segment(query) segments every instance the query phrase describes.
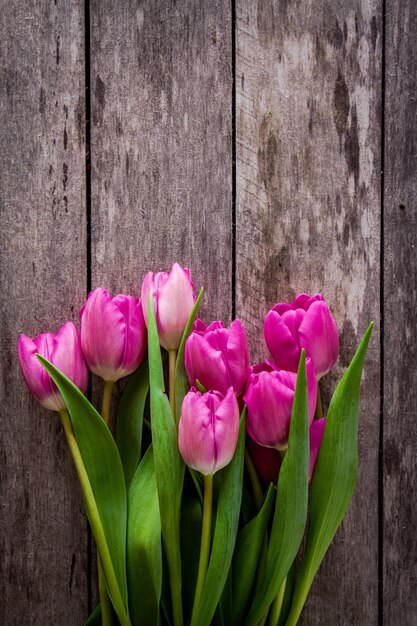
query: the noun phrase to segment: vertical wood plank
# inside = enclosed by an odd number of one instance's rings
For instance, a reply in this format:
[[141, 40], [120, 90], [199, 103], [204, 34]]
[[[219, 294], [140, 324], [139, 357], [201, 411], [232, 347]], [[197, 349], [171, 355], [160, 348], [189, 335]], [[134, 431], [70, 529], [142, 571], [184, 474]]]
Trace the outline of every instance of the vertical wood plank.
[[176, 260], [191, 267], [196, 288], [204, 285], [207, 293], [203, 310], [208, 317], [216, 316], [227, 321], [231, 318], [231, 177], [232, 81], [231, 58], [231, 3], [225, 0], [172, 3], [151, 0], [116, 3], [107, 0], [92, 2], [92, 74], [92, 286], [104, 285], [114, 292], [126, 291], [138, 294], [145, 271], [168, 268]]
[[383, 581], [383, 623], [388, 625], [401, 624], [408, 626], [417, 624], [417, 599], [415, 591], [417, 587], [417, 512], [415, 496], [417, 481], [416, 447], [417, 437], [416, 412], [417, 376], [416, 364], [417, 358], [415, 313], [417, 309], [416, 269], [417, 265], [417, 29], [417, 4], [412, 0], [406, 0], [400, 4], [389, 0], [386, 4], [385, 105], [384, 221], [384, 471], [384, 507], [383, 552], [384, 558]]
[[2, 90], [0, 133], [1, 219], [0, 272], [2, 288], [0, 334], [2, 360], [0, 370], [2, 397], [0, 512], [1, 541], [0, 623], [5, 624], [81, 624], [87, 613], [87, 527], [76, 477], [57, 415], [41, 408], [31, 399], [18, 366], [17, 342], [20, 331], [32, 336], [41, 332], [54, 331], [68, 319], [76, 320], [86, 287], [84, 102], [84, 25], [83, 4], [77, 0], [31, 2], [2, 2], [0, 34]]
[[[324, 380], [326, 398], [344, 369], [369, 321], [379, 319], [380, 159], [381, 0], [317, 1], [301, 2], [237, 0], [237, 253], [236, 298], [237, 314], [249, 327], [253, 352], [260, 358], [266, 353], [262, 335], [263, 316], [275, 302], [291, 299], [300, 292], [323, 292], [333, 310], [341, 335], [341, 357], [333, 374]], [[358, 488], [352, 505], [313, 586], [301, 623], [311, 626], [315, 624], [376, 625], [378, 605], [378, 508], [379, 358], [378, 338], [374, 336], [366, 362], [360, 420], [360, 471]]]

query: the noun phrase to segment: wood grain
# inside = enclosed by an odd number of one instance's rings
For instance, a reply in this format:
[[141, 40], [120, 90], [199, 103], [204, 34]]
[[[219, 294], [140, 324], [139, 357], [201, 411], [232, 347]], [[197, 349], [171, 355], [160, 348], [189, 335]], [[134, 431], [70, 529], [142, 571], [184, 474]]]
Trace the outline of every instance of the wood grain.
[[172, 3], [149, 0], [139, 3], [132, 1], [117, 3], [106, 0], [92, 3], [91, 81], [92, 85], [92, 274], [93, 286], [103, 285], [115, 292], [131, 292], [139, 295], [144, 273], [169, 268], [175, 260], [191, 268], [196, 288], [205, 287], [207, 293], [203, 310], [207, 319], [215, 317], [229, 321], [231, 316], [231, 187], [232, 72], [231, 57], [231, 4], [225, 0]]
[[388, 625], [401, 624], [411, 626], [417, 623], [417, 597], [415, 591], [417, 587], [417, 516], [416, 497], [417, 475], [416, 451], [417, 435], [416, 411], [417, 389], [417, 359], [415, 314], [417, 309], [417, 124], [417, 4], [412, 0], [407, 0], [400, 5], [391, 1], [387, 2], [386, 23], [385, 80], [385, 156], [384, 179], [384, 427], [384, 518], [383, 623]]
[[[372, 318], [376, 323], [378, 335], [380, 259], [380, 112], [381, 86], [381, 4], [379, 0], [336, 2], [326, 0], [301, 2], [238, 0], [236, 76], [237, 96], [237, 253], [236, 298], [237, 314], [249, 328], [253, 354], [260, 359], [266, 354], [262, 333], [262, 317], [275, 302], [291, 299], [299, 292], [323, 292], [333, 310], [341, 335], [341, 356], [333, 375], [324, 380], [326, 398], [352, 356], [362, 334]], [[378, 337], [374, 336], [366, 362], [360, 420], [360, 467], [359, 486], [346, 518], [319, 572], [301, 622], [310, 626], [317, 624], [371, 625], [377, 623], [378, 597], [378, 503], [379, 367]]]
[[84, 38], [83, 3], [72, 0], [65, 2], [30, 1], [23, 3], [1, 2], [1, 80], [2, 86], [0, 140], [1, 209], [0, 218], [0, 276], [2, 288], [0, 334], [2, 360], [0, 370], [2, 395], [0, 516], [1, 536], [1, 565], [0, 622], [8, 626], [24, 624], [67, 625], [81, 624], [87, 613], [87, 529], [79, 488], [58, 416], [38, 406], [29, 394], [18, 366], [17, 342], [20, 331], [32, 336], [50, 330], [55, 331], [68, 319], [76, 320], [86, 288], [86, 269], [84, 103]]

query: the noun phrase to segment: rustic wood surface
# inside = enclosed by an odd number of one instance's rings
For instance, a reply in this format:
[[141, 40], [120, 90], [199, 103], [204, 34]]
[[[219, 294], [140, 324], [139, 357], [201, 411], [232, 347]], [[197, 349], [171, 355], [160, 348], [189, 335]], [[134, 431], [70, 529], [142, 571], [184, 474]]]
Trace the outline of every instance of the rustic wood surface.
[[361, 406], [359, 484], [351, 507], [314, 584], [302, 622], [307, 625], [320, 624], [376, 624], [378, 608], [378, 469], [379, 405], [375, 399], [379, 384], [379, 333], [380, 215], [381, 7], [379, 0], [367, 2], [312, 1], [301, 3], [242, 0], [237, 3], [237, 45], [236, 68], [237, 104], [237, 313], [245, 322], [261, 359], [266, 353], [262, 339], [262, 317], [275, 302], [291, 299], [301, 292], [323, 292], [331, 305], [341, 334], [341, 357], [330, 380], [324, 379], [325, 397], [348, 363], [369, 321], [376, 320], [376, 331], [367, 357]]
[[[341, 331], [341, 359], [334, 373], [323, 381], [325, 401], [371, 319], [377, 324], [365, 367], [360, 426], [360, 478], [354, 501], [317, 577], [301, 623], [309, 626], [417, 624], [416, 577], [417, 553], [415, 388], [416, 228], [416, 46], [417, 10], [414, 1], [354, 0], [307, 0], [303, 3], [274, 0], [90, 1], [2, 2], [1, 40], [2, 95], [0, 108], [1, 232], [0, 271], [3, 293], [1, 322], [3, 411], [1, 435], [1, 624], [81, 625], [95, 599], [94, 575], [80, 493], [58, 420], [31, 401], [17, 366], [16, 345], [19, 332], [33, 335], [57, 327], [69, 318], [76, 321], [88, 287], [103, 286], [116, 292], [139, 294], [145, 270], [168, 268], [176, 259], [192, 268], [196, 287], [206, 286], [207, 297], [202, 316], [230, 321], [234, 311], [248, 329], [253, 360], [265, 356], [261, 319], [270, 306], [303, 290], [324, 292]], [[380, 346], [383, 351], [383, 427], [380, 431]], [[381, 198], [381, 154], [385, 163]], [[98, 397], [101, 385], [94, 383], [94, 396]]]
[[417, 587], [417, 509], [416, 500], [417, 468], [416, 453], [417, 431], [416, 413], [417, 371], [416, 329], [417, 293], [416, 271], [417, 263], [417, 214], [416, 209], [417, 187], [417, 2], [408, 0], [400, 4], [391, 1], [387, 2], [385, 83], [384, 234], [383, 258], [384, 264], [384, 362], [384, 489], [383, 493], [384, 515], [383, 522], [383, 624], [413, 626], [417, 623], [417, 597], [415, 591]]
[[45, 0], [20, 3], [1, 2], [1, 67], [2, 87], [0, 135], [1, 209], [0, 217], [1, 329], [1, 364], [0, 368], [2, 396], [1, 435], [1, 549], [0, 623], [6, 626], [24, 624], [38, 626], [82, 624], [87, 611], [88, 558], [87, 549], [87, 526], [80, 492], [59, 418], [38, 406], [28, 393], [18, 366], [16, 350], [19, 332], [33, 336], [43, 331], [56, 330], [68, 319], [76, 321], [86, 291], [85, 147], [84, 140], [85, 91], [84, 82], [84, 4], [75, 0], [57, 4]]

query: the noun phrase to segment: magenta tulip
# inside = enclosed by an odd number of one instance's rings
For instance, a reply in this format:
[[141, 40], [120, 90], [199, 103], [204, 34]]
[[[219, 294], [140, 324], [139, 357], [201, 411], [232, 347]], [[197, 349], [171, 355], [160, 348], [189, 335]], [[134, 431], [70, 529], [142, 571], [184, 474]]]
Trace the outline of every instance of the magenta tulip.
[[290, 304], [278, 303], [267, 314], [264, 324], [264, 333], [266, 344], [273, 358], [280, 368], [293, 372], [297, 371], [302, 347], [306, 352], [306, 356], [312, 359], [318, 380], [331, 369], [337, 360], [339, 351], [339, 339], [336, 324], [322, 295], [318, 294], [311, 297], [306, 294], [301, 294]]
[[225, 396], [213, 390], [203, 394], [193, 388], [185, 397], [182, 406], [178, 437], [180, 452], [186, 464], [205, 475], [211, 475], [229, 464], [233, 457], [237, 443], [239, 431], [239, 406], [231, 386]]
[[310, 436], [310, 452], [309, 475], [309, 482], [312, 480], [320, 448], [324, 432], [325, 426], [325, 419], [323, 418], [318, 420], [313, 421], [311, 425], [309, 430]]
[[141, 294], [143, 310], [146, 326], [148, 322], [148, 305], [149, 295], [152, 293], [158, 333], [160, 344], [167, 350], [174, 350], [178, 349], [189, 317], [194, 306], [195, 300], [194, 289], [191, 274], [188, 268], [183, 268], [176, 262], [170, 272], [148, 273], [143, 281]]
[[81, 345], [87, 364], [91, 371], [106, 381], [115, 381], [135, 371], [142, 361], [146, 350], [147, 342], [147, 336], [140, 299], [125, 295], [117, 295], [113, 299], [105, 289], [99, 288], [90, 293], [86, 303], [80, 311], [81, 325]]
[[237, 397], [244, 391], [249, 372], [249, 354], [247, 338], [243, 324], [238, 320], [233, 321], [229, 329], [224, 328], [223, 322], [218, 321], [214, 322], [207, 327], [198, 319], [193, 331], [187, 340], [185, 351], [185, 366], [191, 386], [195, 386], [197, 380], [208, 390], [216, 390], [225, 395], [228, 388], [232, 386]]
[[40, 334], [32, 340], [24, 334], [20, 335], [18, 343], [18, 353], [20, 365], [30, 391], [37, 401], [44, 407], [51, 410], [59, 411], [65, 408], [65, 403], [54, 382], [36, 357], [37, 353], [48, 360], [63, 373], [85, 394], [88, 383], [88, 370], [81, 349], [80, 340], [77, 330], [72, 322], [66, 322], [56, 334], [48, 333]]
[[[289, 429], [297, 375], [295, 373], [282, 370], [262, 371], [250, 374], [249, 381], [244, 398], [247, 408], [247, 430], [252, 439], [261, 445], [279, 450], [287, 449]], [[311, 359], [306, 359], [308, 396], [309, 424], [313, 420], [317, 397], [317, 381]]]

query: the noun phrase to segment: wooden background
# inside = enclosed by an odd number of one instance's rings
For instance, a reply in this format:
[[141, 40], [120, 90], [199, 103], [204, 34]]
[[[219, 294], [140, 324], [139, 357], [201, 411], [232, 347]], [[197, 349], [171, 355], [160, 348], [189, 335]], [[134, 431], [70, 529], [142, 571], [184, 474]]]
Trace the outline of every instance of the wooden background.
[[90, 289], [101, 285], [113, 291], [138, 294], [145, 270], [168, 268], [176, 259], [192, 268], [196, 286], [206, 286], [205, 317], [230, 321], [236, 314], [248, 328], [253, 359], [263, 356], [262, 317], [276, 301], [293, 297], [298, 291], [322, 291], [330, 303], [341, 332], [341, 363], [326, 384], [327, 397], [371, 318], [377, 323], [365, 369], [360, 424], [360, 480], [354, 501], [317, 578], [301, 622], [305, 625], [417, 625], [417, 525], [416, 333], [417, 53], [417, 3], [413, 0], [86, 0], [1, 0], [1, 93], [0, 139], [1, 199], [0, 231], [1, 313], [1, 562], [0, 621], [2, 625], [81, 625], [95, 599], [90, 539], [77, 482], [58, 419], [36, 405], [27, 392], [17, 364], [16, 343], [20, 331], [33, 336], [71, 319], [78, 323], [78, 311]]

